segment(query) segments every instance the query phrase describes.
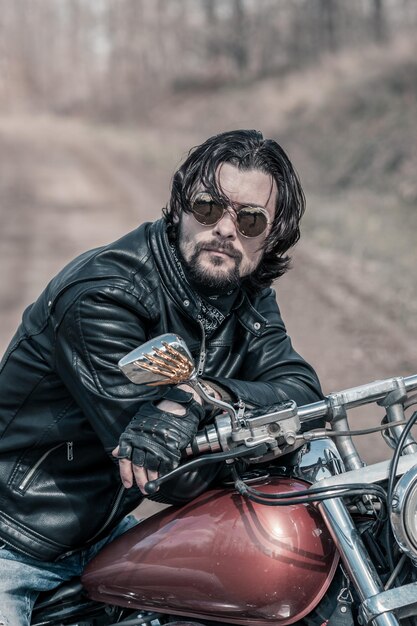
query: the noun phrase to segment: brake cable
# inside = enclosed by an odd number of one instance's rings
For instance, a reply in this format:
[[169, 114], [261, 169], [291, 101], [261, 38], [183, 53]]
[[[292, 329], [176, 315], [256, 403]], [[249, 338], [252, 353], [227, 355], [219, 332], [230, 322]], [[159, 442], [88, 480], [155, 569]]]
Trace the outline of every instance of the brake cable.
[[373, 495], [380, 500], [386, 501], [387, 494], [381, 486], [367, 483], [338, 485], [331, 487], [317, 487], [283, 494], [271, 493], [266, 493], [249, 486], [242, 480], [238, 474], [235, 466], [232, 466], [231, 471], [235, 484], [236, 490], [242, 495], [256, 502], [271, 506], [284, 506], [298, 504], [306, 504], [333, 498], [338, 497], [349, 497], [359, 495]]

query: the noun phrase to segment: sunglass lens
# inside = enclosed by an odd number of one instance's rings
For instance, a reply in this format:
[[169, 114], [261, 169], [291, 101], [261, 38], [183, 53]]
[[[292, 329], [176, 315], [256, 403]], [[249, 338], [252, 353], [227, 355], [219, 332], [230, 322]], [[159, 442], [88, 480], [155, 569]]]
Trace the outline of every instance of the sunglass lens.
[[262, 234], [266, 229], [268, 225], [268, 220], [266, 214], [259, 209], [250, 207], [244, 207], [237, 212], [237, 219], [238, 227], [241, 234], [247, 237], [256, 237]]
[[223, 208], [217, 204], [212, 201], [196, 200], [192, 206], [192, 212], [196, 220], [200, 223], [204, 225], [213, 225], [220, 220], [223, 214]]

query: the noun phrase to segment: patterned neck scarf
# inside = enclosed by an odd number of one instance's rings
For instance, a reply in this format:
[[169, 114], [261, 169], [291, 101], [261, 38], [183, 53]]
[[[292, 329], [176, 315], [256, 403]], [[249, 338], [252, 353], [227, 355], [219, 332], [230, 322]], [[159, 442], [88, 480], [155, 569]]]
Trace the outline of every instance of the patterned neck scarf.
[[[171, 249], [178, 271], [183, 279], [189, 284], [193, 291], [200, 306], [200, 311], [199, 320], [203, 326], [207, 338], [209, 338], [228, 316], [236, 299], [238, 293], [238, 289], [233, 290], [225, 294], [205, 296], [204, 297], [197, 292], [194, 285], [189, 281], [179, 258], [175, 243], [170, 243]], [[212, 303], [214, 300], [217, 305], [217, 307]]]

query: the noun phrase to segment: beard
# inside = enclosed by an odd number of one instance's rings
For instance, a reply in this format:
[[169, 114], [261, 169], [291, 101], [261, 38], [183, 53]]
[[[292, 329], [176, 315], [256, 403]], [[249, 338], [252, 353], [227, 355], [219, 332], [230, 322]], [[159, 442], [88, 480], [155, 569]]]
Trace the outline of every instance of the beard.
[[[208, 242], [196, 244], [190, 258], [187, 261], [179, 248], [181, 261], [189, 279], [200, 291], [205, 290], [208, 292], [221, 294], [235, 289], [241, 285], [241, 279], [239, 270], [242, 258], [241, 253], [233, 249], [233, 246], [229, 242], [221, 243], [215, 240]], [[225, 252], [230, 255], [234, 262], [234, 266], [227, 270], [223, 269], [224, 261], [221, 257], [215, 257], [211, 258], [209, 263], [202, 264], [201, 255], [204, 250], [209, 250]]]

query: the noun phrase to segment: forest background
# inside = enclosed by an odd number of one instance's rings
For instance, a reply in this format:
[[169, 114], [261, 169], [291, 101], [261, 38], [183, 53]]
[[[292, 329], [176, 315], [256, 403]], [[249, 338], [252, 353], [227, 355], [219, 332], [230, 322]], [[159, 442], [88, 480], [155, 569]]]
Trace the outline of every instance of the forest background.
[[[217, 132], [234, 128], [256, 128], [280, 142], [293, 160], [306, 190], [308, 209], [303, 224], [302, 239], [293, 253], [293, 269], [275, 285], [282, 313], [296, 349], [312, 363], [320, 375], [325, 393], [389, 376], [417, 374], [416, 341], [417, 319], [416, 244], [417, 208], [417, 3], [413, 0], [69, 0], [0, 0], [0, 347], [4, 351], [24, 309], [64, 264], [86, 249], [112, 241], [145, 220], [155, 219], [167, 201], [171, 176], [190, 148]], [[375, 417], [366, 411], [355, 417], [354, 425], [375, 423]], [[365, 452], [370, 460], [380, 454], [379, 447]]]

